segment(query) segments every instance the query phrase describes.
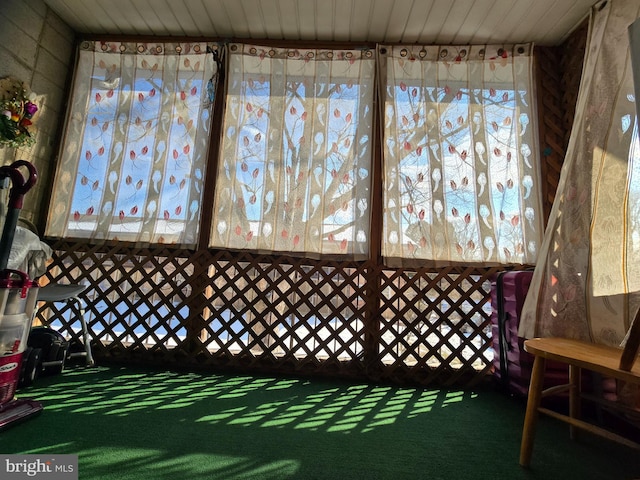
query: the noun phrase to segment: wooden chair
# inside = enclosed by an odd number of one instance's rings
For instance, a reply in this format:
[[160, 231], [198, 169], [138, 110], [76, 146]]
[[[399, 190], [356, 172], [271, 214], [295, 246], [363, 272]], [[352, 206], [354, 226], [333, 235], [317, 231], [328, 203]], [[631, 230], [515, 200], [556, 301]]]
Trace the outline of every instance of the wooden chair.
[[[538, 414], [543, 413], [570, 424], [571, 439], [575, 434], [577, 429], [584, 430], [635, 449], [640, 449], [640, 445], [628, 438], [580, 418], [581, 400], [588, 395], [581, 393], [581, 370], [586, 369], [600, 374], [606, 378], [611, 378], [640, 385], [640, 364], [635, 363], [640, 345], [640, 310], [636, 315], [628, 336], [624, 349], [562, 338], [536, 338], [525, 341], [525, 350], [535, 356], [531, 377], [524, 423], [520, 455], [520, 465], [528, 467], [531, 461]], [[545, 362], [551, 360], [566, 363], [569, 367], [569, 384], [549, 388], [543, 391], [543, 383], [545, 372]], [[569, 416], [540, 406], [541, 399], [545, 396], [568, 391], [569, 395]], [[611, 406], [615, 402], [600, 400], [590, 395], [591, 399]], [[623, 412], [625, 407], [617, 405]]]

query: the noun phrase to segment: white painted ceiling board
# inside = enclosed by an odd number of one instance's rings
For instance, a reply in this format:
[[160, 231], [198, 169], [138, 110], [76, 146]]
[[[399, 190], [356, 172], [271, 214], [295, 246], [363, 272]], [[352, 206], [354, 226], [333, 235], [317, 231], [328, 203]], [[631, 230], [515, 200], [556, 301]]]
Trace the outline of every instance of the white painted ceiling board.
[[463, 0], [457, 0], [452, 2], [447, 16], [438, 35], [439, 43], [448, 44], [453, 44], [455, 40], [460, 34], [460, 30], [470, 10], [470, 3]]
[[411, 12], [414, 2], [410, 0], [405, 0], [401, 1], [397, 0], [393, 3], [393, 8], [390, 13], [388, 20], [386, 32], [384, 38], [385, 43], [400, 43], [404, 37], [406, 25], [411, 17]]
[[[296, 6], [295, 17], [292, 11], [291, 17], [287, 17], [283, 17], [283, 21], [287, 21], [291, 18], [291, 20], [296, 19], [298, 25], [300, 37], [312, 40], [317, 40], [315, 2], [297, 1], [299, 2], [295, 2]], [[333, 3], [329, 0], [325, 0], [322, 8], [330, 8]], [[327, 26], [326, 31], [332, 34], [333, 30], [333, 26], [330, 22]]]
[[81, 25], [77, 30], [84, 31], [104, 31], [113, 28], [111, 20], [107, 18], [102, 9], [96, 6], [91, 6], [86, 4], [70, 5], [63, 1], [62, 3], [65, 13], [69, 13], [69, 17], [62, 16], [65, 14], [59, 15], [68, 23], [73, 24], [71, 19], [77, 18], [78, 24]]
[[[505, 10], [505, 14], [495, 27], [492, 34], [491, 43], [503, 43], [502, 38], [509, 38], [513, 40], [513, 43], [523, 43], [527, 40], [522, 36], [523, 26], [526, 26], [526, 18], [534, 18], [530, 16], [531, 9], [535, 3], [533, 2], [512, 2], [509, 0], [502, 0]], [[541, 31], [545, 31], [547, 26], [541, 23], [535, 27]], [[561, 7], [565, 2], [558, 2], [557, 10], [561, 9]]]
[[430, 11], [433, 5], [433, 0], [427, 0], [423, 1], [415, 1], [411, 8], [410, 15], [405, 25], [403, 26], [404, 32], [402, 37], [400, 43], [414, 43], [418, 42], [423, 32], [428, 21]]
[[[493, 38], [494, 32], [498, 27], [498, 25], [502, 22], [505, 15], [505, 8], [502, 0], [496, 0], [491, 7], [487, 15], [480, 21], [478, 21], [478, 27], [476, 31], [472, 36], [472, 38], [484, 39], [480, 42], [475, 42], [477, 43], [490, 44], [494, 42]], [[505, 41], [499, 41], [496, 43], [516, 43], [511, 39], [505, 39]]]
[[[531, 37], [537, 33], [541, 33], [544, 38], [545, 33], [552, 29], [559, 19], [566, 15], [566, 13], [569, 8], [559, 9], [549, 9], [547, 4], [546, 6], [544, 2], [540, 3], [535, 3], [531, 5], [530, 9], [525, 15], [540, 19], [539, 25], [532, 25], [525, 22], [519, 22], [512, 26], [514, 30], [510, 33], [515, 36], [518, 35], [524, 40]], [[541, 26], [544, 26], [544, 30], [541, 30]]]
[[300, 39], [300, 32], [297, 18], [298, 12], [297, 14], [296, 0], [278, 0], [279, 20], [280, 26], [282, 33], [283, 39], [288, 39], [295, 40]]
[[278, 0], [261, 0], [261, 10], [264, 17], [264, 25], [272, 25], [271, 31], [266, 31], [266, 39], [282, 39], [283, 37], [282, 28], [280, 20], [281, 16], [278, 7]]
[[138, 11], [144, 12], [144, 21], [152, 35], [157, 35], [162, 36], [169, 35], [169, 29], [162, 21], [155, 12], [155, 8], [149, 3], [156, 0], [141, 0], [138, 4]]
[[199, 36], [201, 33], [196, 25], [194, 21], [195, 12], [193, 13], [186, 2], [176, 2], [164, 0], [167, 1], [167, 6], [172, 13], [184, 35], [191, 36]]
[[260, 0], [246, 0], [241, 3], [245, 18], [246, 18], [246, 24], [250, 33], [250, 38], [265, 38], [267, 37], [265, 21]]
[[470, 9], [469, 9], [465, 18], [461, 23], [458, 31], [451, 43], [456, 44], [464, 44], [468, 43], [468, 38], [476, 36], [481, 26], [491, 20], [491, 15], [492, 9], [496, 3], [496, 0], [475, 0]]
[[350, 0], [338, 0], [335, 4], [335, 19], [334, 23], [335, 27], [335, 41], [345, 41], [347, 42], [351, 40], [351, 30], [350, 32], [351, 16], [353, 13], [353, 2]]
[[372, 6], [372, 10], [369, 21], [369, 25], [368, 40], [375, 42], [384, 42], [388, 27], [388, 23], [392, 13], [395, 2], [387, 0], [373, 0]]
[[[317, 4], [313, 5], [314, 16], [315, 15], [313, 28], [315, 33], [315, 39], [323, 41], [330, 41], [335, 38], [334, 34], [337, 30], [335, 25], [337, 17], [336, 10], [336, 4], [341, 2], [339, 0], [326, 0], [324, 4], [321, 5]], [[301, 11], [299, 16], [303, 19], [306, 17], [305, 12]], [[316, 28], [320, 25], [327, 25], [327, 28]], [[306, 4], [304, 2], [299, 2], [301, 6]]]
[[455, 44], [513, 43], [531, 42], [543, 45], [559, 45], [589, 13], [590, 9], [598, 0], [90, 0], [44, 0], [47, 5], [78, 33], [116, 35], [164, 35], [239, 39], [301, 41], [337, 41], [395, 43]]
[[350, 15], [349, 36], [350, 41], [356, 42], [361, 41], [371, 41], [368, 37], [368, 33], [370, 29], [371, 20], [373, 13], [371, 0], [352, 0], [353, 4]]
[[[223, 3], [219, 8], [213, 9], [208, 7], [209, 15], [217, 31], [217, 36], [223, 38], [228, 37], [230, 38], [239, 37], [238, 33], [236, 32], [232, 23], [229, 11]], [[203, 33], [206, 37], [206, 33]]]
[[429, 44], [438, 43], [435, 39], [438, 39], [444, 25], [454, 2], [451, 0], [435, 0], [427, 17], [427, 21], [424, 29], [419, 39], [420, 42]]
[[197, 35], [202, 36], [204, 31], [210, 31], [215, 32], [216, 37], [218, 32], [209, 16], [209, 11], [204, 5], [202, 0], [184, 0], [188, 10], [190, 11], [194, 24], [197, 30]]
[[[580, 1], [575, 1], [571, 8], [566, 11], [563, 15], [551, 15], [550, 17], [551, 21], [549, 23], [552, 27], [547, 34], [546, 37], [539, 40], [539, 44], [558, 44], [563, 42], [589, 15], [589, 11], [585, 11]], [[554, 31], [567, 31], [561, 38], [557, 39], [554, 36]], [[578, 21], [574, 20], [578, 17]]]
[[[121, 2], [118, 0], [111, 0], [108, 4], [101, 2], [94, 2], [90, 9], [101, 9], [106, 18], [122, 33], [128, 35], [140, 35], [142, 30], [145, 26], [144, 19], [135, 7], [134, 2], [127, 1]], [[179, 29], [179, 24], [175, 23], [176, 29]], [[139, 29], [133, 24], [136, 23]]]

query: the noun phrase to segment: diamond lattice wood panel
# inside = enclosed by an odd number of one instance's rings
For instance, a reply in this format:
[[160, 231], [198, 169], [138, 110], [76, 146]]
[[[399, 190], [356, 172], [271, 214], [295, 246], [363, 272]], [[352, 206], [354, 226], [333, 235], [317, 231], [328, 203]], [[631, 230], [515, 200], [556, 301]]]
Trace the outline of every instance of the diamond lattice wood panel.
[[200, 337], [206, 349], [214, 354], [237, 355], [247, 351], [256, 358], [267, 357], [272, 361], [282, 359], [303, 364], [310, 362], [315, 365], [325, 361], [353, 361], [362, 354], [363, 326], [366, 320], [365, 295], [366, 281], [357, 269], [340, 264], [297, 262], [288, 264], [246, 255], [227, 260], [221, 255], [209, 270], [210, 283], [206, 290], [207, 303], [204, 313], [205, 323]]
[[536, 48], [537, 92], [538, 96], [539, 126], [540, 154], [543, 161], [541, 171], [545, 218], [548, 218], [558, 185], [560, 170], [566, 153], [564, 120], [563, 115], [563, 91], [561, 87], [561, 72], [559, 68], [561, 55], [560, 48]]
[[491, 331], [490, 279], [496, 270], [490, 269], [481, 270], [445, 268], [436, 272], [422, 271], [415, 272], [399, 271], [383, 271], [382, 278], [379, 342], [379, 353], [385, 375], [392, 378], [412, 370], [422, 370], [422, 376], [438, 383], [455, 383], [461, 377], [474, 372], [489, 372], [493, 353], [490, 347]]
[[561, 47], [542, 47], [536, 48], [537, 93], [538, 101], [540, 150], [542, 159], [542, 185], [544, 197], [544, 211], [545, 219], [549, 216], [558, 186], [562, 166], [566, 154], [575, 111], [582, 70], [588, 25], [585, 21]]
[[[131, 362], [176, 367], [228, 368], [380, 379], [406, 383], [463, 384], [483, 380], [491, 365], [489, 292], [488, 281], [494, 270], [452, 269], [413, 272], [382, 269], [369, 263], [315, 261], [243, 253], [219, 252], [177, 252], [166, 249], [137, 249], [118, 246], [100, 250], [60, 242], [55, 246], [56, 256], [49, 273], [50, 281], [89, 283], [84, 296], [87, 306], [87, 317], [95, 355], [102, 362]], [[79, 325], [69, 308], [53, 306], [40, 312], [41, 319], [60, 326], [65, 335], [79, 339]]]
[[563, 93], [563, 126], [565, 134], [564, 141], [565, 148], [568, 144], [576, 108], [577, 100], [582, 74], [589, 25], [588, 21], [584, 21], [573, 33], [562, 46], [561, 52], [561, 69], [562, 75], [561, 82]]

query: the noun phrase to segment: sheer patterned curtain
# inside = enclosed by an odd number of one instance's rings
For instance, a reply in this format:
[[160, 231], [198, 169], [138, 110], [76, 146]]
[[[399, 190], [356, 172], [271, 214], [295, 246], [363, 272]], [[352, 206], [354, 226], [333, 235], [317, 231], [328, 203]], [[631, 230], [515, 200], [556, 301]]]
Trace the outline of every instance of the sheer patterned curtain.
[[365, 259], [369, 253], [370, 198], [375, 60], [372, 50], [354, 50], [284, 49], [232, 43], [228, 50], [228, 82], [210, 247], [289, 253], [309, 256], [338, 255]]
[[388, 265], [508, 264], [535, 264], [543, 232], [540, 186], [539, 160], [536, 133], [535, 97], [532, 82], [531, 45], [495, 46], [410, 46], [379, 47], [381, 77], [385, 83], [383, 120], [384, 126], [384, 218], [382, 252]]
[[212, 52], [217, 52], [217, 46], [204, 43], [141, 43], [88, 41], [81, 44], [72, 88], [70, 105], [46, 228], [47, 237], [174, 244], [187, 247], [195, 245], [198, 236], [204, 173], [208, 147], [213, 86], [217, 69]]
[[574, 123], [559, 185], [540, 256], [523, 310], [519, 334], [524, 337], [543, 336], [567, 337], [614, 345], [620, 344], [638, 307], [640, 286], [640, 161], [634, 93], [627, 28], [640, 14], [640, 0], [611, 0], [595, 5], [591, 15], [588, 41]]

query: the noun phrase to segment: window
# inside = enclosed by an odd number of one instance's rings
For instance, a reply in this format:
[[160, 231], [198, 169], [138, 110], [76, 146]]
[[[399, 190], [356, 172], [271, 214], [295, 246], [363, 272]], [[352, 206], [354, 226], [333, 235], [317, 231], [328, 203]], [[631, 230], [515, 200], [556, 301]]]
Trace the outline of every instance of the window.
[[205, 165], [210, 132], [210, 110], [216, 65], [212, 51], [218, 48], [204, 43], [148, 44], [108, 42], [84, 42], [80, 49], [71, 96], [70, 106], [47, 226], [46, 236], [53, 237], [100, 240], [122, 240], [135, 242], [176, 244], [187, 247], [195, 245], [198, 236]]
[[395, 266], [413, 262], [430, 262], [435, 265], [458, 264], [534, 264], [543, 232], [542, 212], [540, 199], [539, 160], [536, 155], [536, 132], [531, 81], [530, 46], [500, 47], [474, 47], [397, 46], [381, 47], [386, 85], [384, 104], [384, 206], [382, 251], [388, 265]]
[[228, 86], [211, 235], [211, 247], [303, 254], [311, 256], [330, 254], [366, 258], [369, 250], [372, 109], [374, 94], [374, 56], [371, 50], [292, 50], [236, 44], [229, 46]]
[[[534, 264], [543, 232], [539, 166], [531, 81], [531, 45], [454, 47], [412, 46], [378, 47], [383, 97], [383, 205], [382, 252], [388, 266], [415, 264]], [[230, 44], [226, 95], [209, 245], [216, 248], [362, 259], [369, 257], [371, 212], [372, 138], [376, 61], [372, 50], [283, 49], [242, 44]], [[85, 42], [81, 48], [46, 233], [48, 237], [172, 244], [191, 248], [197, 242], [202, 211], [202, 195], [211, 121], [212, 87], [217, 73], [215, 46], [204, 43], [154, 44]]]

